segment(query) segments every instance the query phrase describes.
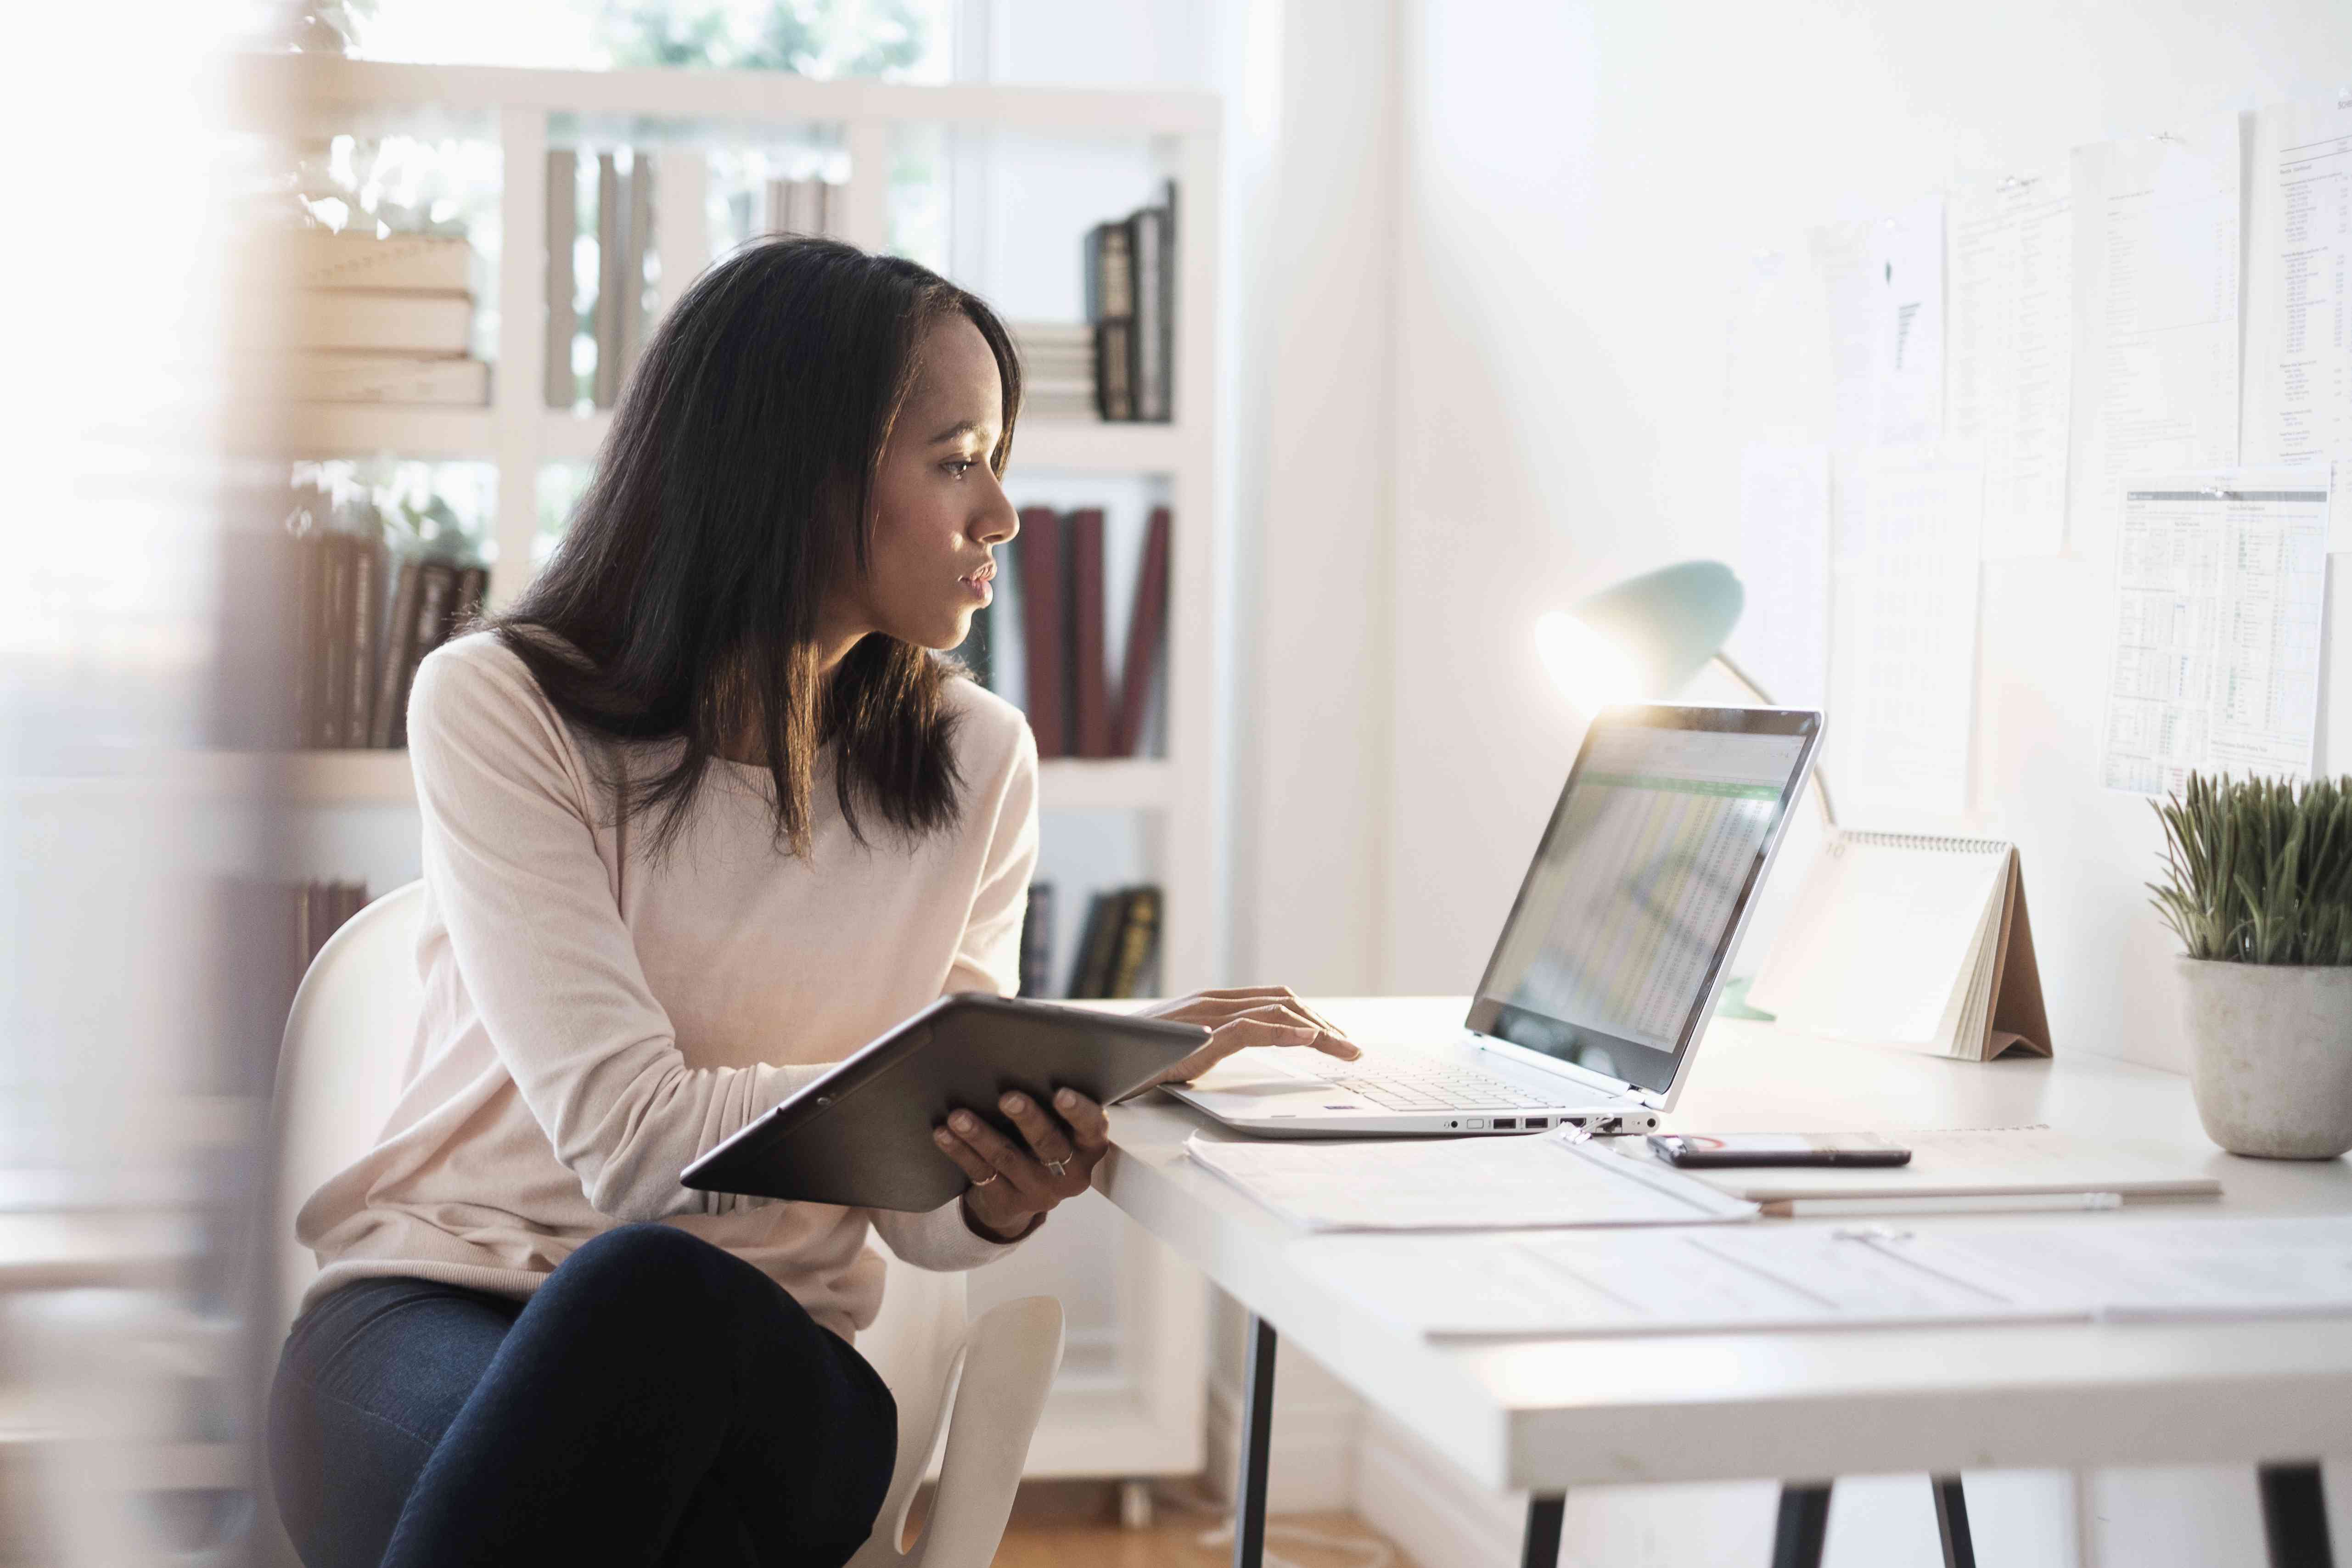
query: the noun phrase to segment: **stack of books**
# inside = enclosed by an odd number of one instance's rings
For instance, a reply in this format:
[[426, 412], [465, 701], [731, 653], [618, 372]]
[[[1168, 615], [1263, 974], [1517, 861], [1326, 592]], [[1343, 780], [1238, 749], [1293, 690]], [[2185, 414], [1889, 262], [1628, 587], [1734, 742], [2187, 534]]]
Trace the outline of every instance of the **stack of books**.
[[1168, 183], [1161, 203], [1091, 229], [1085, 242], [1084, 269], [1087, 311], [1095, 336], [1097, 410], [1105, 421], [1167, 422], [1171, 419], [1175, 259], [1176, 186]]
[[482, 406], [489, 401], [488, 364], [468, 355], [475, 303], [469, 287], [472, 250], [462, 237], [310, 229], [298, 230], [290, 237], [298, 291], [289, 390], [297, 398], [312, 401]]
[[[548, 152], [546, 177], [546, 294], [545, 401], [550, 407], [570, 410], [585, 402], [601, 410], [614, 407], [626, 376], [642, 351], [646, 334], [646, 263], [654, 243], [655, 167], [651, 155], [640, 149], [630, 153], [625, 166], [616, 152], [588, 154], [567, 149]], [[577, 244], [584, 235], [593, 235], [593, 280], [578, 277]], [[579, 369], [574, 351], [584, 327], [594, 349], [592, 366]], [[582, 180], [593, 171], [593, 196], [583, 211]]]
[[[1115, 758], [1142, 755], [1163, 658], [1171, 549], [1170, 509], [1157, 507], [1150, 516], [1115, 692], [1106, 649], [1104, 545], [1105, 513], [1096, 507], [1064, 512], [1034, 506], [1020, 511], [1021, 529], [1009, 557], [1000, 556], [1000, 574], [1010, 563], [1025, 672], [1025, 690], [1017, 698], [1027, 714], [1040, 757]], [[1009, 630], [992, 609], [978, 615], [961, 655], [983, 684], [994, 685], [993, 641]]]
[[398, 748], [405, 745], [405, 714], [410, 687], [422, 658], [481, 613], [488, 574], [481, 565], [425, 556], [393, 557], [380, 537], [347, 531], [312, 529], [288, 538], [296, 563], [286, 576], [295, 598], [294, 719], [296, 745], [310, 749]]
[[330, 937], [370, 901], [364, 882], [314, 881], [288, 889], [292, 903], [297, 976], [306, 972]]
[[1023, 415], [1047, 419], [1090, 419], [1097, 415], [1095, 329], [1087, 324], [1013, 323], [1012, 330], [1023, 371]]
[[[1097, 891], [1092, 897], [1065, 996], [1074, 999], [1122, 998], [1150, 994], [1156, 981], [1161, 898], [1160, 888], [1148, 884]], [[1053, 965], [1054, 884], [1040, 881], [1029, 888], [1022, 936], [1019, 984], [1021, 994], [1034, 997], [1048, 995]]]

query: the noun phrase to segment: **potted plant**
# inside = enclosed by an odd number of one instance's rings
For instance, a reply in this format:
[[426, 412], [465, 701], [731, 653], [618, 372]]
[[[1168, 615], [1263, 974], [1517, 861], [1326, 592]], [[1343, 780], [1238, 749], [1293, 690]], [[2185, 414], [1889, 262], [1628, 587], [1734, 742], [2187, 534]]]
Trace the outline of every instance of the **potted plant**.
[[2327, 1159], [2352, 1150], [2352, 776], [2297, 785], [2279, 781], [2226, 781], [2191, 774], [2183, 792], [2155, 805], [2166, 834], [2166, 881], [2149, 886], [2158, 910], [2186, 950], [2178, 963], [2196, 1104], [2208, 1135], [2232, 1153], [2270, 1158]]

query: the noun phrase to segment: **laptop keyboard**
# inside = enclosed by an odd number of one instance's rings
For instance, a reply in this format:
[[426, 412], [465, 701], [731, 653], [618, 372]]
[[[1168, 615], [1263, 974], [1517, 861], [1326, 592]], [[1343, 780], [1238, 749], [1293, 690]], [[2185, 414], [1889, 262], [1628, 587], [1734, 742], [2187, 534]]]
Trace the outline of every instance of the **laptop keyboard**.
[[1499, 1078], [1463, 1067], [1383, 1062], [1370, 1074], [1352, 1077], [1327, 1076], [1324, 1080], [1388, 1110], [1422, 1111], [1540, 1108], [1562, 1103], [1559, 1098], [1538, 1097]]

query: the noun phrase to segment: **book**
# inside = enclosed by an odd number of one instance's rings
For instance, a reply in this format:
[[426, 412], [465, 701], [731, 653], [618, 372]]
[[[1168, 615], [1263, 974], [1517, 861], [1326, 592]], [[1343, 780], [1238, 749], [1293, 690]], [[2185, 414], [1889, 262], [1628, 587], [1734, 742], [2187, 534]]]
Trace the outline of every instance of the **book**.
[[378, 237], [371, 222], [365, 229], [306, 228], [291, 232], [292, 284], [304, 289], [347, 289], [464, 292], [470, 289], [471, 247], [467, 238], [457, 236], [396, 234]]
[[593, 399], [594, 407], [604, 410], [614, 406], [620, 384], [622, 342], [621, 321], [624, 227], [622, 183], [614, 153], [598, 154], [597, 242], [599, 263], [599, 282], [593, 321], [596, 349]]
[[407, 697], [421, 660], [445, 639], [457, 577], [457, 568], [446, 561], [425, 560], [413, 563], [418, 584], [395, 711], [388, 731], [388, 745], [404, 747]]
[[1066, 995], [1074, 999], [1098, 999], [1108, 996], [1125, 916], [1126, 894], [1124, 889], [1097, 891], [1091, 896]]
[[314, 402], [463, 406], [486, 406], [489, 399], [489, 364], [471, 358], [348, 350], [307, 352], [286, 356], [273, 371], [284, 375], [286, 395], [300, 401]]
[[397, 579], [386, 621], [384, 644], [372, 710], [367, 744], [379, 749], [393, 747], [404, 740], [404, 712], [409, 688], [414, 679], [417, 610], [423, 563], [412, 557], [397, 563]]
[[571, 150], [551, 150], [547, 154], [546, 194], [546, 279], [545, 402], [549, 407], [570, 410], [577, 401], [577, 380], [572, 368], [572, 347], [579, 327], [573, 265], [574, 242], [578, 232], [577, 193], [577, 153]]
[[380, 538], [353, 537], [350, 544], [349, 602], [343, 617], [348, 641], [344, 676], [346, 686], [339, 700], [341, 720], [337, 743], [347, 748], [367, 745], [376, 677], [381, 580], [387, 552]]
[[1134, 418], [1135, 233], [1132, 219], [1099, 224], [1088, 233], [1085, 257], [1086, 301], [1088, 318], [1093, 326], [1097, 412], [1106, 420], [1124, 421]]
[[1104, 511], [1099, 508], [1084, 508], [1068, 513], [1063, 521], [1066, 537], [1068, 611], [1066, 625], [1073, 698], [1071, 740], [1076, 756], [1105, 759], [1115, 754], [1112, 717], [1108, 697], [1105, 627]]
[[1165, 234], [1168, 216], [1162, 208], [1146, 207], [1131, 216], [1130, 259], [1134, 309], [1132, 337], [1133, 417], [1141, 421], [1164, 422], [1168, 419], [1166, 356], [1169, 348], [1165, 269], [1167, 252]]
[[468, 629], [485, 608], [488, 581], [488, 570], [478, 564], [469, 564], [457, 569], [449, 614], [438, 641], [446, 641]]
[[290, 346], [302, 349], [393, 353], [419, 357], [464, 357], [468, 348], [473, 312], [471, 295], [459, 290], [304, 289], [296, 295]]
[[1041, 759], [1069, 755], [1069, 721], [1073, 702], [1068, 685], [1069, 668], [1065, 639], [1066, 574], [1060, 515], [1050, 508], [1023, 508], [1014, 549], [1021, 587], [1022, 627], [1026, 674], [1024, 703]]
[[347, 712], [352, 635], [351, 621], [354, 607], [352, 583], [356, 538], [348, 533], [330, 530], [322, 535], [323, 582], [320, 598], [319, 692], [312, 728], [305, 742], [314, 748], [341, 748]]
[[635, 368], [644, 345], [646, 324], [644, 296], [646, 258], [651, 245], [655, 173], [653, 157], [647, 151], [635, 151], [626, 182], [626, 217], [622, 247], [618, 305], [619, 352], [614, 396]]
[[325, 536], [314, 529], [297, 535], [291, 544], [298, 559], [293, 576], [295, 633], [292, 641], [293, 702], [294, 717], [292, 742], [298, 747], [312, 746], [323, 730], [325, 621], [327, 598]]
[[1810, 868], [1785, 925], [1747, 996], [1749, 1004], [1788, 1027], [1834, 1038], [1897, 1046], [1968, 1060], [1988, 1060], [2012, 1051], [2048, 1057], [2052, 1047], [2017, 851], [2008, 841], [1842, 831], [1831, 839]]
[[1134, 419], [1132, 365], [1132, 321], [1108, 321], [1097, 326], [1097, 412], [1106, 421], [1125, 422]]
[[1142, 557], [1129, 618], [1113, 731], [1113, 754], [1125, 757], [1141, 754], [1151, 689], [1164, 648], [1171, 545], [1170, 508], [1155, 506], [1148, 522]]
[[1018, 987], [1021, 995], [1034, 997], [1045, 994], [1050, 987], [1053, 952], [1053, 922], [1055, 908], [1053, 883], [1033, 883], [1027, 890], [1020, 945]]
[[1145, 994], [1140, 986], [1157, 957], [1160, 909], [1160, 891], [1157, 887], [1146, 885], [1128, 889], [1124, 897], [1120, 930], [1105, 994], [1112, 997], [1130, 998]]

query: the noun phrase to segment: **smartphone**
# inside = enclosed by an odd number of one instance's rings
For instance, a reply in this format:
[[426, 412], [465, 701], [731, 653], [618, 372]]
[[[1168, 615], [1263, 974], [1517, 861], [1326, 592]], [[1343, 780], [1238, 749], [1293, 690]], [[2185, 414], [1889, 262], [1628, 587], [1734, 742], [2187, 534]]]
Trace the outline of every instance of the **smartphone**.
[[1912, 1152], [1874, 1133], [1769, 1134], [1714, 1134], [1653, 1133], [1648, 1136], [1649, 1146], [1662, 1158], [1680, 1168], [1706, 1168], [1750, 1166], [1897, 1166], [1909, 1163]]

